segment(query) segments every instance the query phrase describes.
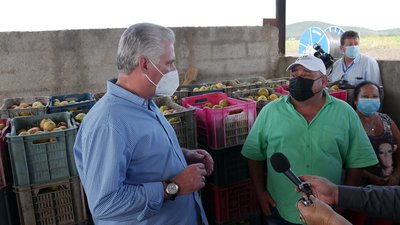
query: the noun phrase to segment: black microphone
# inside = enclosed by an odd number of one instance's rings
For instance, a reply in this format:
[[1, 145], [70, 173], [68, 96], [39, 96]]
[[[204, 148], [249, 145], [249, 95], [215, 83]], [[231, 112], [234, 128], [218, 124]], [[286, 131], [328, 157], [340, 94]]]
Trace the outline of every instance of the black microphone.
[[290, 168], [290, 164], [287, 158], [284, 154], [280, 152], [277, 152], [272, 155], [270, 160], [272, 166], [275, 171], [279, 173], [283, 173], [307, 196], [307, 199], [302, 199], [304, 205], [308, 205], [312, 203], [308, 198], [308, 196], [312, 194], [311, 188], [310, 188], [309, 184], [302, 181], [301, 180], [298, 176], [296, 176]]
[[276, 172], [280, 173], [284, 173], [296, 186], [299, 186], [302, 182], [299, 177], [296, 176], [290, 168], [290, 164], [286, 156], [283, 154], [279, 152], [277, 152], [272, 155], [270, 160], [273, 168]]

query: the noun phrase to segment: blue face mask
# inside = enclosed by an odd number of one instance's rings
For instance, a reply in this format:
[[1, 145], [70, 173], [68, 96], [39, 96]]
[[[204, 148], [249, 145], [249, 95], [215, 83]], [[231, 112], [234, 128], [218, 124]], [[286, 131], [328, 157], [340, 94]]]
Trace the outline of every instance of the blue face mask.
[[380, 99], [378, 98], [359, 98], [357, 105], [358, 110], [364, 115], [366, 116], [370, 116], [379, 110], [380, 106]]
[[359, 46], [357, 45], [352, 45], [354, 46], [349, 46], [345, 47], [345, 55], [350, 58], [354, 59], [355, 58], [359, 55]]

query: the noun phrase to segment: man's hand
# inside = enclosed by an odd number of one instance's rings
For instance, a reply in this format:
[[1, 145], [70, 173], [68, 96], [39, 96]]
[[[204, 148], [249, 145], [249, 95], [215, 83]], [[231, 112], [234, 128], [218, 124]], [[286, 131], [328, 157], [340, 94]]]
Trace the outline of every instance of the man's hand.
[[184, 195], [189, 194], [195, 192], [199, 190], [205, 186], [205, 177], [204, 177], [207, 173], [204, 164], [200, 163], [195, 163], [197, 164], [192, 164], [187, 167], [184, 169], [171, 180], [176, 183], [179, 187], [178, 195]]
[[313, 194], [315, 196], [319, 199], [330, 205], [337, 205], [338, 201], [338, 187], [325, 178], [317, 176], [300, 176], [300, 179], [305, 182], [309, 183]]
[[210, 154], [206, 151], [202, 149], [196, 149], [194, 150], [184, 150], [184, 154], [186, 159], [189, 165], [190, 164], [197, 163], [201, 163], [205, 165], [205, 168], [207, 173], [206, 175], [208, 176], [212, 174], [214, 166], [214, 162]]
[[276, 207], [276, 204], [272, 198], [269, 194], [268, 192], [264, 191], [259, 197], [258, 195], [259, 202], [261, 207], [264, 214], [264, 215], [268, 216], [271, 215], [273, 206], [274, 207]]
[[311, 195], [309, 198], [313, 203], [307, 206], [306, 206], [300, 201], [297, 203], [297, 207], [300, 213], [300, 217], [302, 221], [303, 221], [308, 225], [351, 225], [351, 223], [346, 220], [338, 214], [328, 205]]

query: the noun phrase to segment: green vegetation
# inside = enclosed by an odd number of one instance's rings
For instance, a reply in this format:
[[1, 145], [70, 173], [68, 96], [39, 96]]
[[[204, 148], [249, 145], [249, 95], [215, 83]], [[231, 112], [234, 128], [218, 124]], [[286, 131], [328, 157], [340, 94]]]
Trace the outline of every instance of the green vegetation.
[[400, 48], [400, 35], [396, 35], [398, 36], [369, 36], [361, 37], [360, 46], [361, 49], [376, 49], [374, 48], [387, 49]]

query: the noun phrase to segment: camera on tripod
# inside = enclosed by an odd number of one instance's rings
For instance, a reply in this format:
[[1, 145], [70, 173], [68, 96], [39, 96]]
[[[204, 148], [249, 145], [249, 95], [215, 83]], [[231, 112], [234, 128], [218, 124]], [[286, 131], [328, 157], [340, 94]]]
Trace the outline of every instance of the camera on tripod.
[[334, 58], [328, 53], [325, 52], [319, 44], [314, 44], [313, 47], [316, 51], [314, 54], [314, 56], [321, 59], [325, 65], [325, 66], [327, 70], [331, 68], [332, 67], [334, 62]]

